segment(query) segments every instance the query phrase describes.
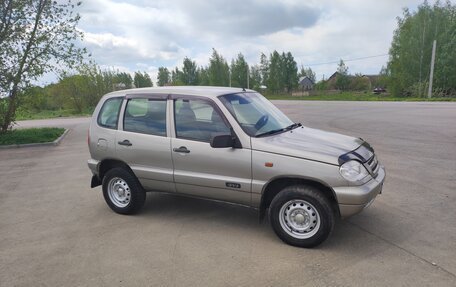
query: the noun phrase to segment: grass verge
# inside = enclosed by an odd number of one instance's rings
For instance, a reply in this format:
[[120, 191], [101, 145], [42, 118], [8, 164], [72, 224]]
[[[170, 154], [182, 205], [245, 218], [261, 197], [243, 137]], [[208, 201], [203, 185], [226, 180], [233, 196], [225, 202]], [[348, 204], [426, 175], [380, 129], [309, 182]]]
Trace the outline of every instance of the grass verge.
[[52, 110], [30, 111], [18, 109], [17, 113], [16, 114], [16, 120], [26, 120], [41, 119], [45, 119], [63, 117], [68, 117], [91, 116], [93, 109], [88, 109], [81, 112], [78, 112], [75, 110], [70, 109]]
[[18, 129], [12, 130], [0, 135], [0, 145], [30, 144], [33, 143], [41, 143], [52, 142], [58, 138], [64, 133], [65, 129], [63, 128], [30, 128], [28, 129]]
[[435, 98], [427, 99], [429, 98], [407, 97], [394, 97], [390, 95], [377, 95], [369, 93], [356, 93], [344, 92], [337, 94], [325, 94], [306, 96], [292, 96], [288, 94], [283, 95], [277, 94], [265, 94], [266, 97], [271, 100], [306, 100], [313, 101], [311, 100], [328, 101], [403, 101], [407, 102], [442, 101], [456, 101], [456, 97], [446, 98]]

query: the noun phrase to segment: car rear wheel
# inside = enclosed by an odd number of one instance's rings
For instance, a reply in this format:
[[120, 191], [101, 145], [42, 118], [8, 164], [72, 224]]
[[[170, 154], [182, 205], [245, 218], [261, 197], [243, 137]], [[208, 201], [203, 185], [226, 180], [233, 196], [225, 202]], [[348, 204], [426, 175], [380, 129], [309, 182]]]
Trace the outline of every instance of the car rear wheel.
[[124, 214], [133, 214], [138, 212], [144, 204], [146, 196], [145, 192], [134, 175], [133, 175], [128, 171], [122, 168], [113, 168], [107, 172], [103, 179], [103, 195], [109, 207], [117, 213]]
[[318, 189], [308, 186], [291, 186], [285, 188], [276, 195], [271, 203], [269, 213], [271, 225], [278, 237], [288, 244], [301, 247], [313, 247], [319, 245], [328, 238], [332, 231], [334, 226], [334, 213], [328, 200]]

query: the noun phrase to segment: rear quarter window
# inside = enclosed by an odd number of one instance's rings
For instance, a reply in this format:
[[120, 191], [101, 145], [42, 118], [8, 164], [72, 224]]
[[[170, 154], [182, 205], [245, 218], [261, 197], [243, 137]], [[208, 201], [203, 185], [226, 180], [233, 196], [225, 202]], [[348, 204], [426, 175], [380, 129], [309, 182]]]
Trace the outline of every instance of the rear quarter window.
[[123, 98], [121, 97], [117, 97], [119, 98], [112, 98], [105, 101], [99, 113], [97, 121], [100, 126], [113, 129], [117, 129], [119, 113]]

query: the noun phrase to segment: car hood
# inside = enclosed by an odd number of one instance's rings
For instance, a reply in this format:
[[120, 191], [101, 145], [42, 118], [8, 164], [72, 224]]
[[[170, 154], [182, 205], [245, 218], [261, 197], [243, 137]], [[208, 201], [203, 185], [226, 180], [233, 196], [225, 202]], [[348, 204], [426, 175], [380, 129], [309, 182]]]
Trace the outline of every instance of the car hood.
[[343, 135], [336, 133], [305, 127], [299, 127], [289, 131], [274, 135], [257, 138], [252, 138], [252, 149], [265, 152], [268, 152], [318, 161], [339, 165], [338, 159], [341, 155], [354, 150], [364, 143], [362, 139]]

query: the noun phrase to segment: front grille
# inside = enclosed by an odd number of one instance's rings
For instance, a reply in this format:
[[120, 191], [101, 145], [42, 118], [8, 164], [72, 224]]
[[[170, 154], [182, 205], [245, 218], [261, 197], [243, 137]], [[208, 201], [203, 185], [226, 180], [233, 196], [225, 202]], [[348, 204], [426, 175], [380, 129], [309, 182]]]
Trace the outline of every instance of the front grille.
[[367, 162], [367, 166], [369, 171], [372, 175], [374, 177], [376, 177], [378, 173], [379, 165], [376, 155], [374, 154]]

